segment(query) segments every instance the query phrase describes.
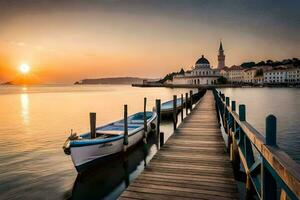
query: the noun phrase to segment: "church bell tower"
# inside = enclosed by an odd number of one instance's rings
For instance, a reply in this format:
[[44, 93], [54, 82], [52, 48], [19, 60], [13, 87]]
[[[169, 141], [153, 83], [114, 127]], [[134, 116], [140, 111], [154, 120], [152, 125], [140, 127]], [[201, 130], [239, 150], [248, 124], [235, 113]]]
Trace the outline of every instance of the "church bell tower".
[[220, 44], [218, 58], [218, 69], [221, 69], [225, 67], [225, 57], [223, 48], [222, 43], [221, 41]]

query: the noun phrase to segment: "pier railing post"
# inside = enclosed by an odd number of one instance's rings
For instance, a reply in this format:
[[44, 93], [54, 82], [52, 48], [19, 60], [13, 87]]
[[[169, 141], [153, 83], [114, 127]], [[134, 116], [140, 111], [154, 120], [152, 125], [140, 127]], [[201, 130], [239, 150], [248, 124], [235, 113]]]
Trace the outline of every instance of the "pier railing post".
[[186, 117], [188, 114], [188, 93], [185, 93], [185, 103]]
[[175, 130], [177, 126], [177, 95], [173, 95], [173, 130]]
[[240, 121], [246, 121], [246, 106], [244, 104], [240, 104], [242, 105], [239, 105], [239, 117]]
[[157, 118], [156, 133], [156, 137], [159, 137], [160, 129], [161, 113], [161, 101], [160, 99], [156, 99], [156, 108]]
[[[241, 162], [238, 146], [236, 138], [235, 140], [235, 136], [236, 135], [232, 134], [232, 160], [233, 170], [236, 178], [237, 177], [239, 176], [240, 166], [240, 162]], [[233, 127], [234, 125], [234, 131], [238, 130], [237, 129], [237, 125], [238, 126], [236, 122], [234, 121]], [[235, 134], [237, 134], [236, 132]]]
[[183, 116], [184, 108], [184, 104], [183, 100], [184, 102], [183, 94], [181, 94], [181, 123], [183, 120]]
[[230, 98], [228, 97], [226, 97], [226, 106], [229, 107], [230, 103]]
[[236, 101], [232, 101], [231, 104], [231, 108], [234, 113], [236, 110]]
[[225, 121], [226, 126], [226, 130], [228, 137], [228, 143], [227, 152], [231, 153], [229, 154], [231, 155], [232, 142], [231, 131], [230, 127], [229, 126], [228, 122], [230, 119], [230, 114], [228, 109], [230, 105], [230, 98], [228, 97], [226, 97], [226, 115], [225, 117], [226, 121], [225, 119], [226, 123]]
[[[249, 166], [251, 166], [253, 162], [253, 156], [252, 147], [250, 142], [246, 135], [245, 134], [243, 138], [240, 138], [244, 144], [243, 147], [244, 145], [245, 158], [248, 165]], [[249, 170], [248, 172], [246, 172], [247, 177], [246, 178], [246, 197], [247, 199], [251, 198], [252, 194], [252, 184]], [[243, 122], [246, 121], [246, 107], [244, 104], [240, 104], [242, 105], [239, 105], [239, 120]]]
[[144, 101], [144, 117], [143, 115], [144, 121], [144, 142], [147, 142], [145, 141], [147, 137], [147, 118], [146, 113], [147, 115], [146, 110], [147, 103], [147, 99], [145, 96]]
[[190, 111], [192, 111], [193, 107], [193, 92], [194, 91], [190, 90]]
[[128, 120], [127, 122], [128, 118], [128, 106], [126, 105], [124, 105], [124, 139], [123, 141], [124, 149], [123, 149], [125, 153], [127, 151], [127, 147], [129, 142], [128, 139]]
[[[237, 142], [236, 142], [234, 134], [231, 134], [232, 141], [231, 150], [231, 157], [230, 155], [233, 164], [234, 172], [236, 173], [239, 169], [240, 161], [238, 149]], [[231, 109], [234, 113], [236, 110], [236, 103], [235, 101], [231, 101]], [[237, 125], [234, 119], [233, 122], [233, 126], [232, 124], [233, 130], [231, 131], [236, 131], [237, 128], [236, 127]]]
[[91, 138], [96, 138], [96, 113], [92, 113], [94, 112], [90, 113], [90, 130]]
[[[273, 199], [277, 199], [277, 186], [276, 181], [267, 167], [267, 161], [263, 158], [262, 157], [261, 174], [261, 195], [263, 200]], [[276, 125], [277, 121], [275, 116], [273, 115], [268, 115], [266, 119], [266, 127], [265, 140], [265, 144], [268, 145], [272, 146], [276, 145], [276, 134], [277, 130]]]
[[268, 117], [267, 115], [266, 122], [266, 131], [265, 144], [268, 145], [276, 145], [276, 128], [277, 130], [276, 125], [277, 121], [275, 116], [273, 115], [269, 115]]

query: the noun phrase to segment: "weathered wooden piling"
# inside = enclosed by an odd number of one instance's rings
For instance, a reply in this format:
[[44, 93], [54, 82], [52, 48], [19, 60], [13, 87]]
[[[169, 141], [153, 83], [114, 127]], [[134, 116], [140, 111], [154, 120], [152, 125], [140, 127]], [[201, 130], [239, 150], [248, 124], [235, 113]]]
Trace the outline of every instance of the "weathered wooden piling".
[[160, 138], [160, 146], [161, 148], [164, 144], [164, 132], [160, 132], [159, 136]]
[[161, 101], [160, 99], [156, 99], [156, 109], [157, 117], [156, 132], [156, 137], [159, 137], [160, 130], [161, 114]]
[[188, 93], [185, 93], [185, 103], [186, 117], [188, 114]]
[[128, 139], [128, 106], [126, 105], [124, 105], [124, 137], [123, 141], [124, 149], [123, 149], [125, 153], [127, 151], [127, 147], [129, 142]]
[[177, 126], [177, 95], [173, 95], [173, 129], [175, 130]]
[[147, 99], [145, 96], [144, 101], [144, 117], [143, 115], [144, 123], [144, 137], [143, 135], [144, 139], [144, 142], [146, 142], [145, 139], [146, 141], [147, 135], [147, 117], [146, 113], [147, 115], [146, 111]]
[[90, 115], [90, 128], [91, 138], [96, 138], [96, 113], [91, 112]]
[[184, 107], [184, 101], [183, 94], [181, 94], [181, 122], [183, 121], [184, 115], [183, 117]]
[[192, 111], [193, 107], [193, 92], [194, 91], [190, 90], [190, 111]]

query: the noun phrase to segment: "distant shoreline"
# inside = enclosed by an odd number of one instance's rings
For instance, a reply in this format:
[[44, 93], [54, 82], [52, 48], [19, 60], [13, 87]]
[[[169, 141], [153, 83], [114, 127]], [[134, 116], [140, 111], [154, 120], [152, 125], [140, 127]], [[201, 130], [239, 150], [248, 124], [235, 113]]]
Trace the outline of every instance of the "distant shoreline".
[[157, 87], [176, 88], [204, 88], [208, 89], [217, 88], [262, 88], [266, 87], [273, 88], [300, 88], [300, 85], [298, 84], [293, 85], [281, 84], [267, 84], [261, 85], [247, 84], [241, 85], [231, 84], [213, 85], [201, 85], [189, 84], [191, 85], [185, 84], [169, 84], [151, 83], [146, 83], [148, 84], [142, 83], [144, 84], [132, 84], [132, 87]]

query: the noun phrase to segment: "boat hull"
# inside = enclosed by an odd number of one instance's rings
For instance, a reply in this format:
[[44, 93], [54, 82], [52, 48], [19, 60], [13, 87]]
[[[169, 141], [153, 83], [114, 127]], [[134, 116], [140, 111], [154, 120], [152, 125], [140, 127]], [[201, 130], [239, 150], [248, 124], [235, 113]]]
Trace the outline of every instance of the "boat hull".
[[[91, 162], [102, 158], [122, 152], [124, 148], [123, 141], [123, 137], [119, 139], [114, 141], [98, 144], [84, 146], [74, 147], [70, 147], [70, 149], [72, 161], [77, 171], [79, 171]], [[129, 135], [127, 148], [130, 148], [134, 146], [140, 141], [143, 139], [144, 134], [144, 130], [142, 129], [138, 131]], [[148, 134], [151, 130], [151, 125], [153, 122], [156, 126], [156, 116], [155, 119], [147, 124], [148, 126]]]

